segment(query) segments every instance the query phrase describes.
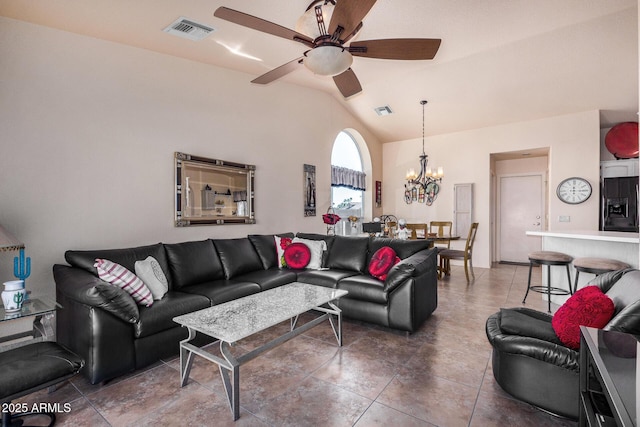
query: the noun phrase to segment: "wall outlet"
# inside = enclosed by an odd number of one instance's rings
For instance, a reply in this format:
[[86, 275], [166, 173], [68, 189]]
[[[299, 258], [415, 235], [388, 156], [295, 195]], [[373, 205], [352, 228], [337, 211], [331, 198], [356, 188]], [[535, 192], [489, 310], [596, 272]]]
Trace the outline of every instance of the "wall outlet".
[[570, 216], [566, 215], [562, 215], [558, 217], [559, 222], [570, 222]]

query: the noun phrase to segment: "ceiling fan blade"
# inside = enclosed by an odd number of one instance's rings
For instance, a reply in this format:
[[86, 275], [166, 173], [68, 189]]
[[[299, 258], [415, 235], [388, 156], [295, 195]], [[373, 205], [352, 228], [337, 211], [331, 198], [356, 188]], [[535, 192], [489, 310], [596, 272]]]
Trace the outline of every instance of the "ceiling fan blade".
[[[330, 23], [327, 33], [333, 36], [339, 26], [343, 28], [342, 34], [352, 36], [351, 35], [377, 1], [375, 0], [362, 0], [352, 1], [342, 0], [336, 2], [336, 5], [333, 11]], [[344, 40], [341, 36], [337, 38]]]
[[406, 60], [425, 60], [434, 58], [441, 44], [441, 39], [383, 39], [379, 40], [354, 41], [350, 44], [349, 49], [350, 53], [355, 56], [385, 59]]
[[348, 98], [362, 91], [362, 88], [359, 81], [351, 68], [350, 68], [342, 73], [333, 77], [333, 79], [340, 92], [341, 92], [344, 98]]
[[274, 69], [262, 75], [251, 81], [251, 83], [262, 84], [267, 84], [280, 78], [293, 71], [297, 69], [298, 65], [302, 63], [302, 57], [289, 62]]
[[357, 34], [361, 28], [362, 28], [363, 24], [361, 21], [354, 29], [351, 33], [344, 37], [343, 38], [343, 43], [346, 43], [347, 42]]
[[266, 33], [302, 43], [310, 47], [315, 47], [313, 41], [310, 37], [274, 23], [235, 10], [224, 7], [220, 7], [214, 12], [214, 16], [234, 23], [243, 26]]

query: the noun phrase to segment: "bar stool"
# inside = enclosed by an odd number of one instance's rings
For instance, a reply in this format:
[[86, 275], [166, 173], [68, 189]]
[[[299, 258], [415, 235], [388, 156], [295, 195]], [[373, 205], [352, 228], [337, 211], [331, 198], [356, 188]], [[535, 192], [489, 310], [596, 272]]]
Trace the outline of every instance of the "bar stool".
[[[568, 295], [573, 293], [569, 267], [573, 259], [572, 257], [564, 253], [549, 251], [537, 251], [529, 254], [528, 256], [530, 263], [528, 281], [528, 287], [522, 302], [524, 304], [530, 290], [539, 293], [546, 293], [548, 297], [548, 312], [551, 313], [551, 295]], [[562, 265], [566, 266], [568, 285], [568, 290], [551, 286], [550, 266], [560, 266]], [[547, 266], [547, 286], [531, 286], [531, 280], [532, 268], [534, 264], [545, 265]]]
[[573, 292], [577, 291], [579, 273], [582, 272], [594, 274], [597, 276], [607, 272], [625, 269], [631, 266], [628, 264], [617, 260], [602, 258], [585, 257], [581, 258], [577, 258], [572, 262], [576, 271]]

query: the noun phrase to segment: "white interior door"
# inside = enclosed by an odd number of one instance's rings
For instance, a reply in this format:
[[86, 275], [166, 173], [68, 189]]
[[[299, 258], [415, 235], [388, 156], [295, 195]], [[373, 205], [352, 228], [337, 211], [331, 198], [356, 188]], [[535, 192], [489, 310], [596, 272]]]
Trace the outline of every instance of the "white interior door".
[[526, 231], [539, 231], [543, 229], [544, 180], [541, 174], [517, 176], [500, 176], [499, 195], [499, 216], [498, 220], [500, 261], [509, 262], [528, 263], [528, 253], [541, 250], [541, 237], [526, 236]]

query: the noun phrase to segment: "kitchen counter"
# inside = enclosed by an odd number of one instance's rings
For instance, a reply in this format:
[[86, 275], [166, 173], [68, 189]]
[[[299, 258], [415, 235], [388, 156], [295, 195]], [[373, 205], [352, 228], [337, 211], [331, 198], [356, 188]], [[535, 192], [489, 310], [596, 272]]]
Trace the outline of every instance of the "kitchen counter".
[[526, 234], [531, 236], [554, 237], [573, 239], [592, 240], [640, 244], [640, 234], [638, 233], [617, 232], [611, 231], [579, 231], [527, 231]]
[[[638, 268], [640, 261], [639, 251], [640, 245], [640, 234], [622, 232], [573, 230], [571, 231], [526, 231], [527, 236], [542, 236], [542, 250], [555, 251], [565, 253], [575, 258], [582, 257], [596, 257], [613, 259], [627, 263], [634, 268]], [[565, 269], [551, 268], [551, 280], [552, 286], [568, 289]], [[586, 273], [580, 273], [579, 278], [578, 288], [582, 287], [596, 276]], [[564, 303], [569, 296], [552, 296], [552, 302], [559, 304]], [[575, 279], [575, 270], [571, 267], [572, 283]], [[546, 275], [546, 268], [542, 271]], [[544, 279], [546, 284], [546, 277]]]

